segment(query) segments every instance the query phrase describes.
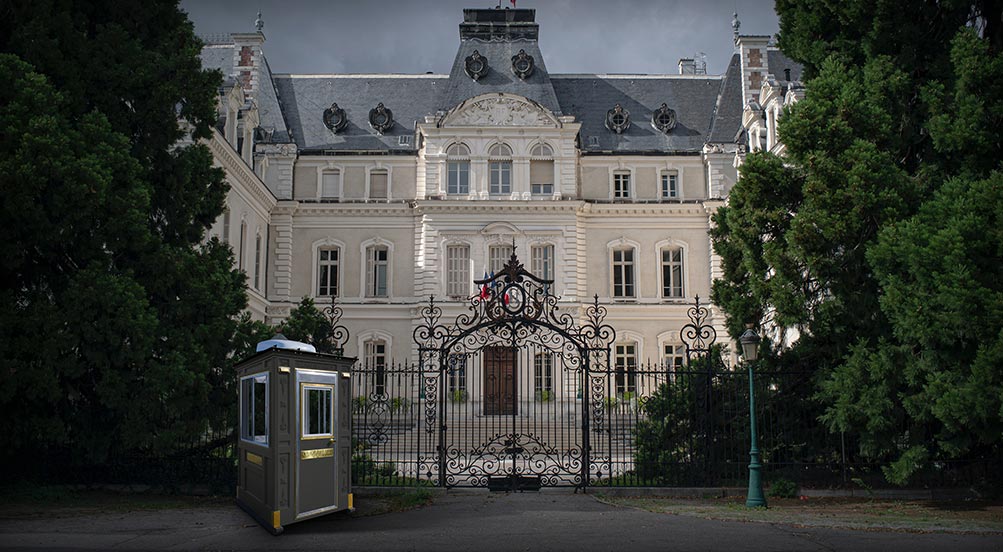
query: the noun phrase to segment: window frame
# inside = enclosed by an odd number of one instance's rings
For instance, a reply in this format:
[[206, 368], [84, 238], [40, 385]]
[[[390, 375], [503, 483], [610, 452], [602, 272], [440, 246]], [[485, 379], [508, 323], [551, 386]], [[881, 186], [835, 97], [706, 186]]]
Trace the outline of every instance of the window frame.
[[[342, 248], [336, 245], [322, 245], [317, 248], [316, 277], [315, 297], [330, 297], [335, 298], [341, 296], [341, 254]], [[333, 284], [331, 281], [329, 269], [328, 273], [328, 281], [326, 286], [329, 293], [324, 293], [323, 270], [324, 266], [329, 267], [334, 266], [334, 273]], [[329, 253], [334, 251], [336, 259], [323, 259], [323, 253]]]
[[464, 143], [454, 143], [446, 148], [446, 195], [468, 195], [470, 192], [470, 163], [469, 159], [470, 153], [469, 149]]
[[[317, 200], [323, 202], [339, 202], [343, 194], [343, 172], [340, 167], [320, 167], [318, 172], [317, 195]], [[330, 175], [336, 177], [333, 186], [335, 195], [326, 195], [324, 185], [325, 175]]]
[[[454, 242], [445, 244], [444, 251], [445, 296], [452, 298], [460, 298], [464, 299], [470, 296], [471, 290], [470, 245], [466, 243]], [[465, 255], [460, 264], [454, 267], [454, 264], [459, 263], [459, 259], [454, 259], [451, 252], [464, 251]]]
[[[546, 196], [554, 194], [556, 179], [554, 175], [556, 163], [555, 164], [553, 149], [549, 144], [542, 142], [538, 142], [531, 147], [530, 152], [530, 189], [531, 195], [538, 196]], [[534, 163], [548, 163], [550, 169], [549, 174], [550, 178], [548, 183], [535, 183], [532, 179]], [[542, 189], [539, 191], [535, 190], [537, 186], [548, 186], [549, 190]]]
[[[611, 248], [610, 254], [611, 270], [610, 276], [611, 296], [614, 300], [635, 300], [637, 296], [636, 281], [637, 254], [638, 248], [632, 245], [622, 245]], [[630, 260], [625, 260], [624, 254], [630, 252]], [[620, 288], [618, 292], [617, 275], [621, 279]], [[617, 260], [618, 253], [622, 257]]]
[[[530, 246], [530, 262], [531, 272], [539, 278], [551, 280], [556, 280], [554, 275], [555, 271], [555, 264], [556, 249], [554, 245], [550, 243], [538, 243]], [[549, 252], [549, 259], [547, 255], [539, 256], [537, 252]]]
[[[334, 438], [335, 418], [334, 406], [335, 392], [333, 384], [326, 384], [310, 382], [302, 382], [300, 389], [300, 439], [303, 440]], [[310, 391], [318, 391], [329, 396], [329, 400], [327, 414], [329, 417], [329, 431], [321, 431], [317, 433], [309, 433], [309, 415], [307, 409], [309, 405], [308, 395]]]
[[[241, 377], [239, 389], [240, 413], [240, 439], [244, 442], [267, 447], [270, 439], [270, 374], [265, 371]], [[261, 379], [260, 384], [264, 386], [264, 433], [259, 435], [253, 424], [256, 414], [257, 407], [255, 399], [256, 387]], [[244, 385], [247, 380], [252, 380], [250, 393], [245, 392]], [[247, 399], [250, 399], [250, 414], [247, 410]], [[248, 429], [252, 430], [249, 435]], [[250, 428], [248, 422], [252, 423]]]
[[637, 362], [639, 345], [639, 341], [621, 341], [613, 344], [614, 383], [616, 396], [621, 396], [631, 392], [636, 398], [637, 392]]
[[661, 171], [660, 177], [661, 199], [666, 200], [675, 200], [681, 198], [679, 183], [679, 172], [674, 170]]
[[[379, 298], [381, 299], [390, 297], [390, 268], [391, 248], [387, 245], [383, 243], [375, 243], [365, 246], [365, 262], [366, 270], [365, 274], [366, 280], [364, 288], [366, 298]], [[378, 275], [381, 267], [383, 274], [383, 287], [381, 294], [379, 286]], [[376, 253], [381, 251], [385, 253], [386, 258], [382, 260], [376, 258]]]
[[506, 144], [498, 142], [490, 146], [488, 150], [488, 191], [490, 196], [503, 196], [510, 195], [513, 189], [512, 176], [512, 149]]
[[262, 237], [260, 231], [256, 231], [255, 250], [255, 256], [253, 276], [253, 286], [255, 290], [260, 291], [261, 289], [261, 281], [262, 247]]
[[545, 391], [554, 394], [554, 373], [555, 355], [550, 352], [541, 352], [534, 353], [533, 360], [534, 394], [539, 401], [543, 392]]
[[632, 173], [628, 170], [616, 170], [612, 172], [611, 191], [611, 199], [618, 200], [633, 199], [632, 178]]
[[[391, 171], [385, 167], [376, 167], [370, 169], [367, 174], [367, 199], [382, 201], [391, 199]], [[373, 194], [373, 176], [384, 176], [386, 180], [385, 183], [385, 193], [383, 197], [375, 197]]]
[[[379, 395], [386, 395], [387, 379], [387, 362], [389, 347], [389, 341], [380, 337], [370, 337], [363, 341], [363, 366], [370, 370], [372, 374], [372, 394]], [[382, 351], [377, 351], [377, 347], [382, 347]]]
[[[499, 273], [504, 267], [511, 257], [511, 256], [514, 251], [513, 246], [509, 243], [495, 243], [489, 245], [487, 254], [489, 273], [492, 275]], [[495, 251], [505, 251], [506, 253], [500, 257], [495, 255]], [[496, 268], [496, 262], [498, 263]]]

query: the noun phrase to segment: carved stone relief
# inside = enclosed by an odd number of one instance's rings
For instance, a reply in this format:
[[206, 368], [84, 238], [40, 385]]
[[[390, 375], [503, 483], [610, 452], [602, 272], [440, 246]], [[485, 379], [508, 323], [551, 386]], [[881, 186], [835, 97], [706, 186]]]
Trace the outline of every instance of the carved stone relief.
[[545, 126], [552, 127], [556, 126], [553, 120], [545, 114], [538, 108], [511, 98], [497, 97], [480, 99], [448, 119], [446, 126]]

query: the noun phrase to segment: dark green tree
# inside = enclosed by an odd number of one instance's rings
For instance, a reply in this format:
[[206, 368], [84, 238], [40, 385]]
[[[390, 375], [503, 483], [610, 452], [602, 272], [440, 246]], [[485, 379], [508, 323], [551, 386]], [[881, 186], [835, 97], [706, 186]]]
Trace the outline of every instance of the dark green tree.
[[164, 451], [180, 440], [198, 436], [221, 411], [212, 392], [225, 385], [237, 315], [246, 305], [243, 275], [233, 269], [229, 246], [205, 238], [205, 230], [221, 213], [227, 188], [206, 147], [192, 142], [210, 135], [220, 74], [201, 70], [200, 43], [176, 2], [144, 2], [44, 0], [28, 3], [4, 3], [0, 20], [1, 71], [8, 85], [1, 94], [0, 203], [7, 230], [3, 241], [0, 304], [0, 351], [7, 365], [0, 377], [0, 406], [12, 415], [5, 456], [48, 447], [72, 448], [75, 458], [91, 463], [134, 450]]
[[998, 275], [1002, 257], [995, 232], [1003, 206], [998, 190], [1003, 128], [1003, 33], [1000, 1], [919, 2], [906, 9], [897, 1], [801, 2], [779, 0], [780, 47], [806, 67], [807, 96], [787, 111], [778, 128], [788, 154], [782, 161], [766, 153], [748, 156], [728, 205], [716, 214], [715, 249], [722, 256], [725, 278], [714, 285], [714, 298], [727, 312], [730, 332], [737, 337], [744, 321], [800, 329], [801, 339], [769, 361], [779, 366], [798, 366], [817, 371], [819, 397], [827, 407], [822, 419], [831, 429], [855, 436], [861, 454], [887, 463], [885, 477], [899, 484], [939, 461], [963, 457], [1000, 458], [1000, 406], [1003, 389], [998, 374], [985, 368], [995, 357], [1001, 334]]
[[291, 311], [290, 315], [281, 328], [282, 333], [289, 339], [314, 345], [318, 352], [331, 353], [335, 344], [330, 340], [331, 322], [315, 305], [311, 297], [303, 297], [299, 304]]

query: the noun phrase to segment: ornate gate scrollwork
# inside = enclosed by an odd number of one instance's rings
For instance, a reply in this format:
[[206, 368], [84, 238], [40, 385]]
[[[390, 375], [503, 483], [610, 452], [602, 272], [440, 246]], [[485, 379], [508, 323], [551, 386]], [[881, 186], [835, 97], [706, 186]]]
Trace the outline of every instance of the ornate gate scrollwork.
[[[499, 273], [475, 281], [478, 290], [452, 322], [442, 322], [443, 310], [432, 295], [420, 312], [421, 322], [414, 331], [424, 395], [425, 436], [436, 439], [437, 468], [426, 458], [419, 461], [418, 471], [444, 486], [464, 485], [521, 488], [537, 486], [586, 485], [608, 471], [607, 460], [592, 458], [590, 440], [595, 428], [603, 429], [606, 415], [603, 404], [611, 376], [609, 357], [616, 330], [604, 322], [607, 312], [595, 295], [593, 303], [583, 309], [584, 317], [559, 309], [560, 297], [553, 293], [554, 281], [529, 273], [516, 256], [514, 242], [511, 256]], [[468, 380], [482, 383], [467, 387]]]

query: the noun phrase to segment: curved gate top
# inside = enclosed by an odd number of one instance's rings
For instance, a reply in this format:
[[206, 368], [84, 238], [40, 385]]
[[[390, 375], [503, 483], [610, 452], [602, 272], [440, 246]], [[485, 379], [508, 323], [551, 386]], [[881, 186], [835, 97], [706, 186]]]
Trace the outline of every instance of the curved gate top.
[[602, 429], [605, 417], [603, 401], [611, 387], [610, 349], [615, 340], [615, 330], [605, 322], [607, 311], [596, 297], [581, 313], [559, 310], [560, 297], [553, 293], [553, 280], [529, 273], [516, 256], [514, 243], [511, 256], [500, 272], [474, 281], [477, 287], [466, 308], [451, 321], [442, 321], [443, 310], [432, 295], [420, 312], [421, 320], [413, 335], [419, 354], [419, 369], [423, 389], [426, 442], [436, 442], [435, 450], [419, 459], [416, 473], [443, 486], [482, 486], [515, 489], [565, 485], [584, 486], [608, 473], [609, 458], [595, 458], [590, 441], [597, 428]]

